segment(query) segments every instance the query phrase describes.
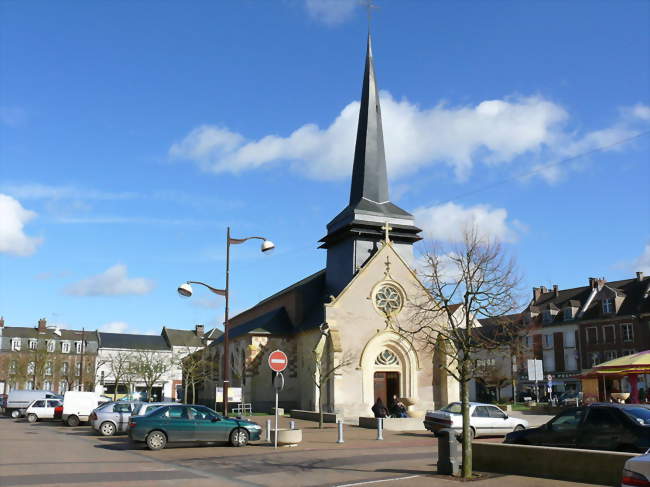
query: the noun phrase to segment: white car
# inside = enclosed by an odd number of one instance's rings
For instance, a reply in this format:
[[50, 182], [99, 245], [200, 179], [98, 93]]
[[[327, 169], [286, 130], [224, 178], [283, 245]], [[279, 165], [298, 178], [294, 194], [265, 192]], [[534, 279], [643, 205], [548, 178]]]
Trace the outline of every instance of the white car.
[[630, 459], [626, 461], [622, 474], [621, 487], [631, 487], [646, 486], [650, 487], [650, 449], [645, 454]]
[[62, 402], [57, 399], [40, 399], [34, 401], [27, 407], [26, 412], [27, 420], [31, 423], [44, 419], [55, 419], [56, 408], [62, 406]]
[[[482, 435], [504, 435], [513, 431], [518, 431], [528, 428], [528, 421], [520, 418], [509, 416], [496, 406], [489, 404], [471, 402], [469, 405], [470, 425], [470, 434], [472, 438]], [[447, 429], [462, 430], [462, 425], [461, 402], [454, 402], [439, 410], [433, 411], [427, 411], [424, 421], [425, 428], [436, 434], [443, 429]]]

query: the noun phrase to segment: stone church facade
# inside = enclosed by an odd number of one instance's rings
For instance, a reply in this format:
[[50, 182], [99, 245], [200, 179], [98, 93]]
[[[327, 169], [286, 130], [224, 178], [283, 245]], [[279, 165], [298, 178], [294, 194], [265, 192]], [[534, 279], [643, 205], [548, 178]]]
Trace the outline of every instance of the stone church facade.
[[[413, 244], [421, 239], [412, 215], [391, 202], [389, 197], [381, 115], [370, 36], [368, 42], [349, 204], [327, 225], [327, 234], [319, 241], [327, 253], [326, 268], [305, 278], [230, 319], [229, 337], [230, 341], [231, 386], [243, 388], [243, 401], [252, 403], [254, 410], [269, 410], [274, 400], [273, 375], [267, 364], [268, 354], [277, 349], [283, 350], [289, 357], [289, 367], [284, 373], [285, 387], [280, 396], [280, 405], [292, 409], [316, 410], [320, 399], [326, 411], [352, 416], [368, 416], [373, 403], [380, 396], [385, 402], [394, 395], [408, 399], [414, 415], [459, 399], [458, 386], [439, 365], [444, 357], [418, 350], [418, 346], [398, 332], [398, 323], [408, 321], [412, 315], [411, 303], [426, 291], [413, 271]], [[215, 387], [220, 386], [222, 378], [218, 375], [205, 382], [200, 400], [209, 405], [215, 405]], [[207, 347], [212, 359], [222, 364], [223, 336]]]

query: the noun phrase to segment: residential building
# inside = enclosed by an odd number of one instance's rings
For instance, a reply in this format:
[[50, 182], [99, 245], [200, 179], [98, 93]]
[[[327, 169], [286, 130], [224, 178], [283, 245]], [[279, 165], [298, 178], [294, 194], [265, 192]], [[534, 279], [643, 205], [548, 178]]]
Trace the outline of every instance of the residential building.
[[203, 325], [197, 325], [194, 330], [181, 330], [164, 327], [160, 335], [130, 334], [98, 332], [99, 342], [97, 364], [97, 391], [110, 396], [117, 395], [121, 396], [134, 392], [143, 393], [147, 391], [147, 386], [151, 385], [151, 400], [176, 400], [182, 396], [183, 377], [181, 363], [182, 358], [204, 346], [205, 333]]
[[46, 319], [39, 319], [37, 327], [21, 326], [5, 326], [5, 319], [0, 317], [0, 394], [16, 389], [43, 389], [62, 394], [68, 390], [93, 390], [95, 385], [95, 373], [98, 339], [95, 331], [85, 330], [70, 330], [47, 326]]

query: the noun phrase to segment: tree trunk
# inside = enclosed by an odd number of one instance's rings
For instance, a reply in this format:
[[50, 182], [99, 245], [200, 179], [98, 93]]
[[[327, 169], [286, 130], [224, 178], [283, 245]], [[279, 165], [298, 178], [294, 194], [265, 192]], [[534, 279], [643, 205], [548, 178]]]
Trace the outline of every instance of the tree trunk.
[[189, 376], [186, 376], [183, 384], [184, 388], [184, 403], [187, 404], [188, 402], [189, 382]]
[[197, 403], [196, 396], [196, 390], [195, 383], [196, 382], [192, 381], [192, 399], [193, 399], [192, 403], [195, 404]]
[[114, 388], [113, 401], [116, 401], [117, 399], [117, 392], [119, 384], [119, 381], [116, 377]]
[[463, 420], [462, 433], [462, 477], [469, 480], [472, 476], [472, 460], [471, 435], [469, 409], [469, 390], [467, 377], [468, 375], [468, 364], [466, 358], [461, 362], [460, 381], [461, 407]]

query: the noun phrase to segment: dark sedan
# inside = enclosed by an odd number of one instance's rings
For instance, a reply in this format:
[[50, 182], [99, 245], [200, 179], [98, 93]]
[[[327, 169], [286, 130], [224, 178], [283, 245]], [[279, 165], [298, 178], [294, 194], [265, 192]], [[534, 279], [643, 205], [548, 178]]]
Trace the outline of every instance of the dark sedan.
[[546, 424], [540, 427], [509, 433], [505, 439], [505, 443], [558, 447], [636, 452], [642, 453], [650, 448], [650, 409], [640, 405], [624, 405], [604, 403], [598, 403], [587, 406], [569, 408], [556, 416]]
[[135, 442], [145, 442], [148, 448], [152, 450], [159, 450], [165, 447], [168, 442], [228, 442], [234, 446], [244, 446], [251, 440], [259, 440], [261, 435], [261, 427], [256, 423], [244, 420], [224, 417], [207, 407], [198, 405], [172, 405], [158, 408], [143, 416], [132, 416], [129, 427], [129, 438]]

